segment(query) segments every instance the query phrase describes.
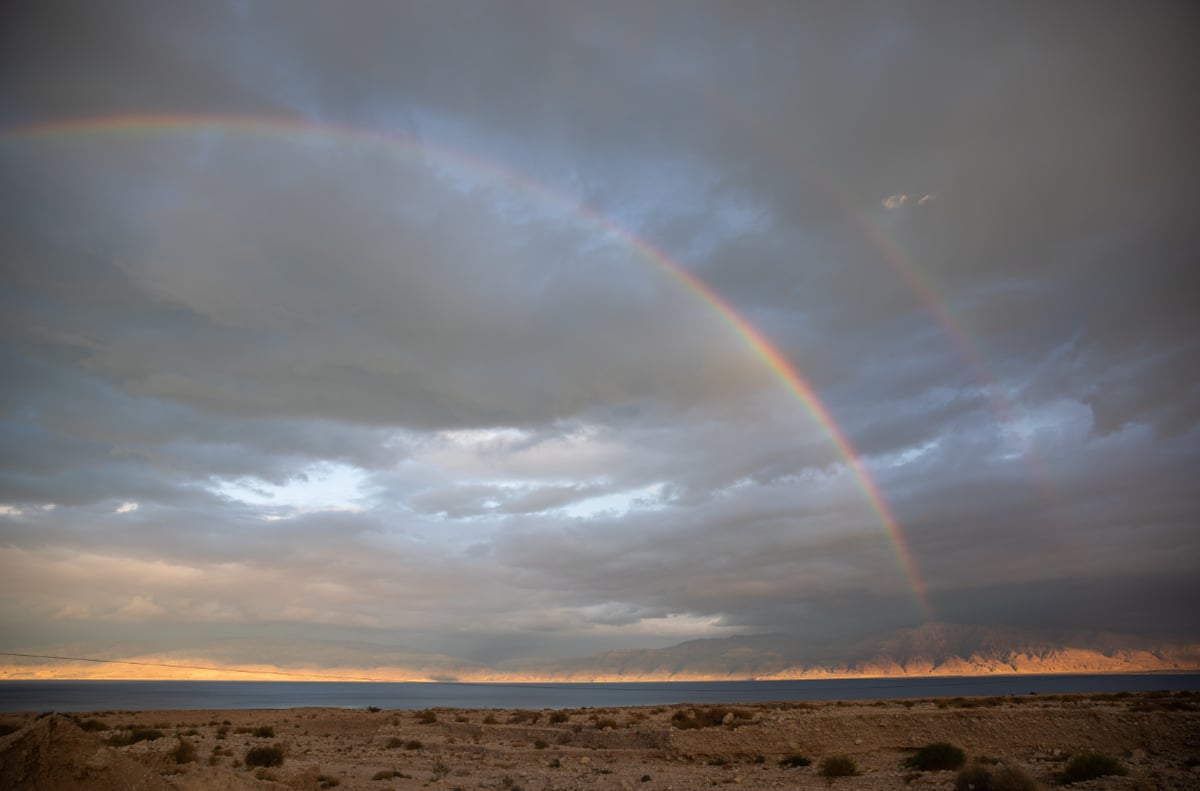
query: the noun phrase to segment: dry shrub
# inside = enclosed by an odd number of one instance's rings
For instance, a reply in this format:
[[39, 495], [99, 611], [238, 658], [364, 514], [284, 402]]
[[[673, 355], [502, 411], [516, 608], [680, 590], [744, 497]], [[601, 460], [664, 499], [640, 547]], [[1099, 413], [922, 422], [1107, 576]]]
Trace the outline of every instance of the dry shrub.
[[1042, 787], [1028, 772], [1017, 766], [1006, 764], [991, 766], [978, 763], [973, 763], [963, 769], [956, 778], [955, 791], [1041, 791]]
[[857, 763], [848, 755], [840, 754], [825, 758], [821, 763], [820, 772], [823, 777], [830, 778], [856, 776], [858, 773]]
[[966, 760], [965, 751], [947, 742], [935, 742], [920, 748], [915, 755], [908, 758], [904, 763], [907, 767], [925, 771], [952, 770], [962, 767]]
[[245, 767], [273, 767], [282, 766], [284, 759], [284, 750], [282, 745], [276, 744], [269, 747], [255, 747], [248, 750], [244, 759]]
[[1067, 784], [1084, 781], [1104, 776], [1115, 775], [1124, 775], [1128, 773], [1124, 766], [1114, 757], [1096, 752], [1083, 752], [1072, 757], [1059, 777], [1060, 782]]

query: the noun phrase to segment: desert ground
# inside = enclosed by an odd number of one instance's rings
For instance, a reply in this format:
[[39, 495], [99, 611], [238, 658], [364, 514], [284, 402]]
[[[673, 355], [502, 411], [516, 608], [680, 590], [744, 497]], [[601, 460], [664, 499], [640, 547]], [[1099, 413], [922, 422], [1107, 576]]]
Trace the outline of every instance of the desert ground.
[[[724, 786], [748, 789], [967, 789], [1003, 791], [1061, 786], [1076, 756], [1089, 753], [1107, 756], [1109, 768], [1124, 772], [1071, 783], [1071, 789], [1200, 789], [1200, 692], [1038, 695], [979, 698], [530, 710], [385, 710], [311, 709], [0, 714], [0, 789], [326, 789], [490, 789], [495, 791], [567, 789], [634, 789], [676, 791]], [[924, 770], [908, 764], [924, 746], [947, 741], [965, 752], [970, 779], [955, 769]], [[839, 767], [854, 774], [833, 777]]]

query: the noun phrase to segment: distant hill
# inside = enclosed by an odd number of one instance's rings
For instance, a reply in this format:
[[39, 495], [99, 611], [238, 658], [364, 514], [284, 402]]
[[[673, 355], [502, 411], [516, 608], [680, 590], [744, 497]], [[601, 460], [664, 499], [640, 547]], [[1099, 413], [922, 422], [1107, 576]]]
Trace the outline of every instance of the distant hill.
[[0, 657], [0, 678], [288, 678], [502, 682], [551, 681], [785, 680], [811, 678], [975, 675], [996, 674], [1142, 672], [1200, 670], [1200, 643], [1171, 643], [1103, 632], [1056, 633], [939, 623], [932, 623], [867, 639], [836, 644], [812, 641], [797, 635], [769, 634], [693, 640], [662, 649], [616, 650], [579, 658], [556, 660], [527, 660], [488, 665], [444, 655], [413, 653], [396, 647], [367, 643], [288, 640], [243, 640], [166, 650], [143, 646], [76, 646], [27, 651], [64, 656], [103, 658], [111, 663], [79, 662], [33, 658]]
[[874, 676], [970, 675], [1004, 673], [1072, 673], [1139, 672], [1200, 669], [1200, 644], [1170, 644], [1135, 637], [1099, 632], [1082, 632], [1065, 635], [963, 625], [934, 623], [844, 645], [822, 646], [795, 635], [775, 634], [696, 640], [659, 650], [613, 651], [579, 659], [512, 666], [511, 670], [564, 680], [678, 680], [787, 679]]

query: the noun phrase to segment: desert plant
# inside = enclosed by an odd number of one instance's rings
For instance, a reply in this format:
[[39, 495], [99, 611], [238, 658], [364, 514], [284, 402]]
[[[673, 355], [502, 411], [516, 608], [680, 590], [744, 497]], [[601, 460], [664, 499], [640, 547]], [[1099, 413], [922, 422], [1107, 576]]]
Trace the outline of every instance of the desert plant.
[[84, 720], [76, 720], [76, 724], [82, 729], [87, 732], [93, 732], [109, 730], [109, 726], [102, 721], [94, 718]]
[[269, 747], [254, 747], [247, 751], [243, 762], [246, 767], [270, 767], [281, 766], [284, 761], [284, 751], [281, 745], [277, 744]]
[[197, 761], [197, 751], [194, 745], [190, 742], [179, 736], [177, 745], [171, 754], [177, 764], [183, 764]]
[[833, 778], [854, 776], [858, 774], [857, 763], [848, 755], [840, 754], [827, 757], [822, 762], [820, 768], [820, 773], [823, 777], [831, 779]]
[[498, 723], [498, 721], [494, 714], [490, 713], [483, 717], [485, 718], [481, 721], [485, 724], [493, 725]]
[[334, 776], [319, 774], [317, 779], [320, 788], [324, 789], [336, 787], [340, 785], [340, 779]]
[[1064, 784], [1079, 782], [1110, 775], [1126, 775], [1128, 770], [1114, 757], [1104, 754], [1093, 752], [1083, 752], [1072, 757], [1068, 762], [1063, 771], [1059, 776], [1059, 781]]
[[787, 768], [804, 767], [811, 765], [812, 761], [809, 757], [799, 754], [790, 754], [779, 760], [779, 766]]
[[1007, 764], [997, 765], [987, 765], [975, 762], [962, 769], [956, 778], [955, 791], [1040, 791], [1041, 785], [1030, 775], [1019, 767]]
[[534, 742], [534, 747], [539, 750], [548, 748], [549, 743], [543, 739], [538, 738]]
[[558, 724], [567, 722], [569, 719], [569, 715], [565, 712], [560, 710], [552, 712], [549, 716], [549, 722], [553, 724]]
[[609, 728], [614, 730], [618, 728], [618, 724], [616, 720], [611, 718], [598, 718], [594, 723], [597, 730], [602, 730]]
[[421, 750], [424, 746], [422, 742], [418, 740], [409, 740], [402, 743], [405, 750]]
[[923, 747], [905, 761], [905, 766], [923, 771], [952, 770], [962, 767], [966, 759], [965, 751], [947, 742], [934, 742]]
[[391, 737], [386, 744], [385, 747], [389, 749], [394, 749], [402, 747], [404, 744], [404, 740], [398, 737]]
[[429, 710], [425, 710], [417, 713], [416, 718], [420, 724], [432, 724], [437, 722], [438, 718], [436, 712]]
[[746, 724], [752, 720], [752, 714], [746, 711], [737, 709], [727, 709], [723, 707], [710, 707], [676, 711], [671, 717], [672, 725], [676, 728], [686, 730], [726, 725], [731, 728]]
[[108, 745], [117, 747], [130, 745], [143, 741], [151, 741], [163, 738], [164, 734], [159, 730], [151, 728], [132, 728], [115, 731], [109, 738], [105, 740]]

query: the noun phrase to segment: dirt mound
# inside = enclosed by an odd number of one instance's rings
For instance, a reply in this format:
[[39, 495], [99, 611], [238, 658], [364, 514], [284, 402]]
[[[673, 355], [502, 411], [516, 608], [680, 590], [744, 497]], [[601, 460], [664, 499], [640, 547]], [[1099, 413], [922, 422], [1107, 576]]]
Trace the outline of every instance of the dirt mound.
[[120, 752], [104, 745], [94, 736], [81, 730], [71, 719], [58, 715], [48, 715], [37, 720], [27, 727], [0, 739], [0, 788], [57, 791], [61, 789], [84, 788], [95, 791], [166, 791], [171, 788], [163, 778]]

